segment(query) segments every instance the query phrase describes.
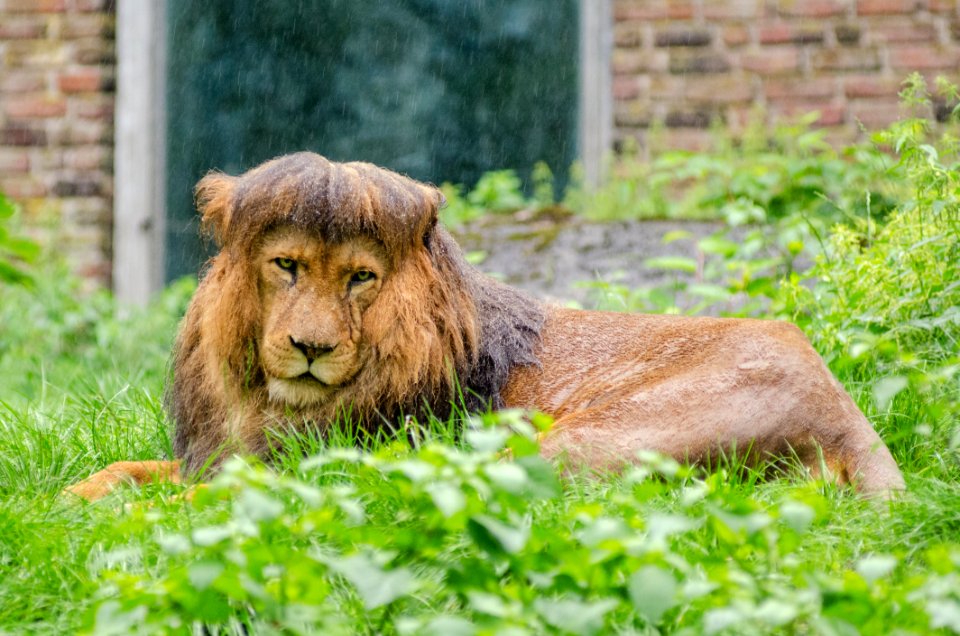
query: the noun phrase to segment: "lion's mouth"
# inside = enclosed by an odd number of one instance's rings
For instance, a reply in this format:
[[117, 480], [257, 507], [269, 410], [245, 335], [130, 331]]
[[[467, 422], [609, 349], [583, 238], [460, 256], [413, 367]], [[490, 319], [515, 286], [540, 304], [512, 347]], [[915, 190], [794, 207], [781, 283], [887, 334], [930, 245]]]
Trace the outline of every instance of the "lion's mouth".
[[294, 380], [308, 382], [320, 385], [322, 387], [328, 387], [333, 386], [327, 383], [322, 381], [308, 371], [300, 375], [293, 378]]

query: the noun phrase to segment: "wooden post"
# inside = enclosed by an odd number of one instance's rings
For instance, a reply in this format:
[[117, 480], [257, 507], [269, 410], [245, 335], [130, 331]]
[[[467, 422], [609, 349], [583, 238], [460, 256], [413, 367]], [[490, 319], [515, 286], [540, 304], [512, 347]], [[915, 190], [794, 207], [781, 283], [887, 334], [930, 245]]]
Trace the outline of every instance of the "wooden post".
[[165, 118], [166, 0], [118, 0], [116, 17], [117, 81], [115, 135], [113, 265], [113, 289], [119, 300], [134, 304], [145, 304], [164, 284], [165, 200]]
[[612, 149], [612, 136], [613, 110], [611, 64], [613, 22], [612, 17], [611, 0], [580, 0], [580, 71], [579, 152], [584, 172], [585, 186], [592, 187], [599, 185], [604, 177], [603, 171], [605, 158]]

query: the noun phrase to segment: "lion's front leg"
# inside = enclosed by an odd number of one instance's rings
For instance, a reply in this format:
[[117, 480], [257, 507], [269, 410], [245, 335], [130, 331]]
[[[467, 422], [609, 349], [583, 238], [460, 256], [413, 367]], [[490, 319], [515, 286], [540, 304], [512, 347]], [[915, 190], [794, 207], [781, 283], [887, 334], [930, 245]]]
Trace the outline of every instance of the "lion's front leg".
[[88, 501], [93, 501], [103, 498], [111, 492], [119, 485], [125, 483], [136, 485], [165, 482], [177, 484], [181, 483], [179, 461], [123, 461], [114, 463], [83, 480], [66, 488], [63, 492], [78, 496]]

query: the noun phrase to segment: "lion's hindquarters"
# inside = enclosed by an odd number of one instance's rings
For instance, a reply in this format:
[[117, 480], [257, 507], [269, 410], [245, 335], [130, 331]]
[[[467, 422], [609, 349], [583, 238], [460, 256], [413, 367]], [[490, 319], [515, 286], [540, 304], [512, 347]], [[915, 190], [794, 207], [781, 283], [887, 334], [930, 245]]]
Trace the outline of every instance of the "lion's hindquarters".
[[[822, 462], [835, 480], [850, 481], [862, 492], [890, 491], [904, 487], [900, 472], [882, 441], [800, 331], [790, 324], [767, 321], [713, 321], [685, 322], [681, 318], [671, 325], [673, 341], [660, 341], [656, 357], [640, 348], [636, 356], [622, 357], [623, 367], [612, 363], [577, 380], [587, 388], [568, 391], [578, 404], [567, 404], [543, 446], [544, 455], [565, 455], [573, 462], [597, 468], [614, 468], [636, 459], [639, 450], [656, 450], [682, 461], [703, 462], [731, 452], [753, 463], [795, 456], [817, 476]], [[616, 383], [600, 381], [616, 377]]]

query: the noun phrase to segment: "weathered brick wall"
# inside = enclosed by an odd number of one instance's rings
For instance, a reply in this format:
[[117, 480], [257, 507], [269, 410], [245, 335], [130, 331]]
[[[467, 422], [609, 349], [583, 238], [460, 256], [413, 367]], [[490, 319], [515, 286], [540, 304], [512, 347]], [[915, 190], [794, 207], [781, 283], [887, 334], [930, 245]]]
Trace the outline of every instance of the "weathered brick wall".
[[[896, 120], [900, 112], [897, 95], [902, 80], [913, 70], [932, 78], [940, 73], [956, 81], [960, 62], [960, 0], [614, 0], [615, 29], [613, 53], [615, 136], [619, 143], [629, 138], [637, 139], [644, 149], [652, 125], [660, 129], [664, 145], [697, 149], [709, 143], [711, 121], [718, 120], [737, 129], [758, 109], [771, 122], [816, 110], [821, 112], [820, 125], [829, 127], [829, 138], [839, 143], [860, 135], [861, 125], [872, 130]], [[944, 116], [946, 109], [934, 109], [930, 117]]]
[[29, 228], [57, 246], [79, 274], [108, 285], [110, 277], [114, 85], [114, 12], [111, 0], [0, 0], [0, 190], [21, 204]]

